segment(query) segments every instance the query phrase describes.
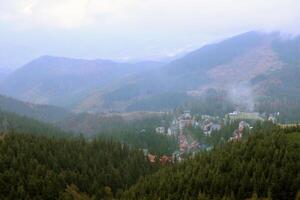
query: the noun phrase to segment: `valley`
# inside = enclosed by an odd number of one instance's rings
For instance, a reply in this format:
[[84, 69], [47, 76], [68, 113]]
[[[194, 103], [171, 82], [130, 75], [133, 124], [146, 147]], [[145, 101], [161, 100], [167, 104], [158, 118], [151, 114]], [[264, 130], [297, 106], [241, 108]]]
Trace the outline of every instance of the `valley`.
[[72, 199], [76, 200], [111, 199], [179, 199], [211, 200], [220, 199], [296, 199], [300, 193], [299, 123], [300, 115], [299, 77], [300, 73], [299, 36], [283, 40], [279, 33], [246, 32], [215, 43], [209, 44], [165, 62], [150, 61], [128, 62], [119, 62], [102, 59], [83, 59], [49, 56], [40, 57], [4, 77], [0, 85], [0, 199]]

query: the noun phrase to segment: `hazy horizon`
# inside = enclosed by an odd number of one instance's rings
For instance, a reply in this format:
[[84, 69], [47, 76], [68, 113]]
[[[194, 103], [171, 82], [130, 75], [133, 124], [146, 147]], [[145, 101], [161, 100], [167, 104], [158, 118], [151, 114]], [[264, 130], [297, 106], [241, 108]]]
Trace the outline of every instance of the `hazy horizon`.
[[201, 1], [191, 0], [185, 1], [179, 0], [147, 1], [130, 0], [126, 1], [114, 0], [103, 0], [99, 1], [91, 0], [67, 0], [63, 1], [55, 0], [11, 0], [0, 3], [0, 22], [1, 34], [0, 43], [3, 49], [0, 53], [0, 69], [14, 69], [37, 57], [45, 55], [92, 59], [108, 59], [120, 61], [163, 60], [197, 49], [205, 44], [221, 40], [228, 37], [253, 30], [267, 32], [279, 31], [291, 35], [299, 34], [300, 30], [298, 25], [300, 2], [295, 0], [275, 0], [271, 2], [226, 0], [218, 1]]

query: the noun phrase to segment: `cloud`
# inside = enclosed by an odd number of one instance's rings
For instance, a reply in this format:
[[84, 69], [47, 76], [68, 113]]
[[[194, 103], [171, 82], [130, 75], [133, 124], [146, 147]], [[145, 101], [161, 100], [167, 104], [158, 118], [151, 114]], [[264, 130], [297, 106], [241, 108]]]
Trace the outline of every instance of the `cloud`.
[[295, 24], [300, 16], [300, 1], [296, 0], [274, 0], [270, 1], [252, 0], [247, 0], [243, 1], [237, 0], [1, 0], [0, 13], [0, 19], [12, 22], [20, 26], [27, 26], [52, 27], [66, 29], [90, 26], [101, 25], [117, 26], [126, 24], [131, 28], [139, 28], [143, 27], [151, 29], [158, 28], [179, 31], [183, 28], [190, 30], [209, 29], [215, 31], [222, 31], [234, 27], [245, 28], [249, 27], [265, 29], [286, 29], [290, 31], [294, 31], [298, 29]]
[[101, 1], [93, 0], [8, 0], [3, 2], [0, 8], [0, 20], [4, 21], [8, 21], [14, 23], [18, 26], [24, 27], [48, 27], [64, 29], [76, 28], [84, 26], [88, 26], [98, 22], [98, 20], [103, 20], [110, 15], [117, 14], [119, 8], [118, 5], [118, 1], [112, 0], [99, 0]]
[[272, 0], [268, 1], [256, 0], [0, 0], [0, 24], [1, 34], [0, 43], [7, 42], [12, 42], [17, 45], [27, 46], [35, 50], [36, 54], [51, 54], [65, 56], [92, 58], [101, 57], [113, 59], [123, 57], [132, 59], [155, 58], [162, 56], [174, 56], [200, 47], [204, 44], [217, 41], [243, 32], [253, 30], [274, 31], [278, 30], [290, 34], [300, 34], [300, 0]]

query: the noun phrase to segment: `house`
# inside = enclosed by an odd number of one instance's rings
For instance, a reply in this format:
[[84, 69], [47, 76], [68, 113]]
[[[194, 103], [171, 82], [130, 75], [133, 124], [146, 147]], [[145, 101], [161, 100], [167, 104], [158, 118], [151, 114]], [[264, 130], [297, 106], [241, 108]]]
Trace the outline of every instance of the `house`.
[[167, 133], [168, 136], [172, 136], [172, 133], [171, 128], [168, 128]]
[[249, 127], [249, 124], [247, 122], [243, 121], [242, 120], [239, 124], [238, 130], [239, 132], [243, 132], [246, 127]]
[[185, 111], [184, 111], [183, 115], [184, 119], [191, 119], [192, 118], [190, 113], [191, 112], [187, 110]]
[[184, 113], [180, 116], [178, 118], [179, 128], [182, 129], [186, 127], [191, 127], [193, 125], [193, 121], [194, 121], [192, 118], [191, 113], [190, 115], [190, 111], [184, 111]]
[[242, 139], [243, 134], [246, 127], [249, 127], [249, 124], [244, 121], [241, 121], [239, 124], [238, 129], [237, 129], [233, 132], [233, 136], [229, 139], [230, 141], [235, 140], [239, 141], [240, 140]]
[[164, 165], [170, 163], [172, 163], [172, 157], [171, 157], [164, 155], [161, 157], [160, 158], [160, 163]]
[[277, 124], [277, 118], [279, 115], [279, 111], [278, 113], [272, 114], [269, 115], [268, 120], [269, 121], [275, 124], [276, 122]]
[[164, 134], [165, 132], [165, 127], [158, 127], [155, 129], [156, 133]]
[[149, 153], [148, 155], [148, 159], [150, 163], [155, 163], [156, 161], [156, 155], [153, 155]]
[[207, 136], [209, 136], [212, 132], [213, 131], [217, 131], [221, 129], [221, 125], [219, 124], [215, 124], [211, 122], [203, 126], [203, 133]]
[[207, 134], [207, 136], [211, 134], [211, 127], [213, 124], [213, 123], [207, 120], [204, 122], [203, 129], [203, 131], [206, 136]]
[[200, 126], [200, 123], [198, 121], [194, 120], [193, 121], [193, 127], [196, 128]]

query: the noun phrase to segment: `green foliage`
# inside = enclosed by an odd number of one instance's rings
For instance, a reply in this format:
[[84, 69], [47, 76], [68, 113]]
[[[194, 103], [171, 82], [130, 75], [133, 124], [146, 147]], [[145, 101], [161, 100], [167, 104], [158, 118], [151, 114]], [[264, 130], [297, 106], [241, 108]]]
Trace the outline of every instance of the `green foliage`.
[[102, 116], [98, 116], [86, 114], [82, 114], [75, 118], [76, 119], [71, 119], [67, 122], [63, 122], [60, 126], [73, 131], [82, 132], [89, 136], [97, 135], [94, 137], [111, 138], [116, 139], [128, 145], [132, 148], [147, 149], [151, 152], [159, 155], [166, 154], [170, 154], [174, 152], [178, 147], [176, 139], [173, 137], [169, 137], [165, 135], [157, 134], [155, 132], [155, 128], [159, 126], [163, 126], [167, 129], [170, 125], [171, 118], [169, 115], [155, 116], [144, 116], [143, 114], [135, 119], [126, 120], [120, 116], [114, 116], [108, 117]]
[[291, 130], [287, 129], [283, 130], [280, 128], [263, 124], [258, 124], [253, 130], [253, 132], [246, 141], [238, 142], [231, 142], [224, 145], [218, 146], [213, 150], [209, 152], [201, 152], [194, 158], [174, 166], [163, 168], [158, 172], [152, 175], [147, 176], [124, 193], [123, 199], [198, 199], [243, 199], [252, 198], [261, 199], [266, 196], [269, 199], [294, 199], [300, 186], [300, 148], [299, 141], [293, 141], [289, 139], [292, 130], [293, 134], [300, 134], [300, 128]]
[[184, 132], [186, 135], [190, 135], [192, 138], [200, 143], [205, 143], [206, 141], [206, 135], [204, 134], [202, 129], [201, 128], [197, 128], [189, 127], [190, 128], [186, 128], [184, 131]]
[[178, 145], [177, 140], [173, 137], [155, 133], [154, 131], [136, 132], [128, 130], [125, 130], [117, 132], [110, 134], [106, 134], [99, 136], [102, 137], [114, 138], [128, 145], [133, 148], [140, 149], [148, 149], [149, 152], [153, 154], [160, 155], [171, 155], [177, 148], [178, 150]]
[[225, 142], [229, 140], [229, 139], [233, 134], [234, 130], [238, 128], [239, 122], [235, 122], [227, 125], [222, 125], [222, 128], [220, 130], [216, 131], [212, 131], [211, 135], [206, 138], [206, 142], [209, 144], [214, 146]]
[[72, 132], [83, 133], [87, 136], [93, 136], [96, 134], [101, 134], [114, 133], [123, 130], [129, 130], [137, 132], [143, 129], [152, 130], [159, 126], [169, 126], [169, 122], [171, 119], [170, 115], [164, 114], [141, 112], [135, 113], [128, 113], [123, 115], [121, 114], [107, 114], [109, 115], [101, 114], [97, 114], [81, 113], [75, 116], [62, 121], [59, 123], [57, 123], [57, 126], [63, 128], [61, 129], [72, 131]]
[[0, 95], [0, 106], [1, 110], [8, 112], [15, 113], [22, 116], [26, 116], [40, 121], [47, 122], [52, 122], [59, 121], [66, 118], [71, 116], [73, 114], [72, 113], [62, 108], [56, 107], [57, 106], [41, 105], [27, 103], [8, 97]]
[[98, 139], [88, 141], [81, 137], [75, 138], [60, 138], [17, 133], [6, 134], [1, 140], [0, 145], [0, 199], [82, 199], [80, 200], [93, 198], [100, 199], [104, 198], [109, 199], [121, 189], [125, 189], [136, 182], [140, 176], [150, 173], [157, 168], [149, 164], [142, 151], [129, 149], [129, 147], [120, 143], [110, 140], [105, 141]]
[[0, 133], [12, 132], [17, 133], [26, 133], [40, 135], [44, 135], [62, 137], [69, 136], [73, 134], [71, 133], [67, 133], [52, 125], [48, 124], [29, 118], [23, 116], [19, 116], [15, 114], [2, 111], [0, 111]]

